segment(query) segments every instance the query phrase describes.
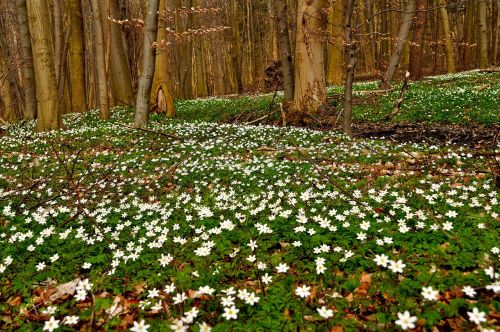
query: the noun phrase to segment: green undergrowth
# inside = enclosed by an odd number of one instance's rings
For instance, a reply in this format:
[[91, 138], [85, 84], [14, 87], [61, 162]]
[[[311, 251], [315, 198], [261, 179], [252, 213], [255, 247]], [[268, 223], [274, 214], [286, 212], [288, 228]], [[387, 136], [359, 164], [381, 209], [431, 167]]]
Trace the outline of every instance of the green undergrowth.
[[[396, 123], [465, 124], [489, 126], [500, 123], [500, 72], [486, 73], [476, 71], [432, 77], [419, 81], [411, 83], [399, 113], [387, 121], [386, 117], [392, 113], [399, 94], [400, 85], [394, 83], [394, 90], [387, 92], [381, 92], [378, 87], [378, 82], [363, 82], [355, 83], [353, 88], [354, 94], [353, 120], [357, 122]], [[272, 94], [250, 96], [176, 101], [176, 106], [179, 118], [183, 120], [196, 120], [218, 122], [231, 122], [235, 120], [244, 120], [247, 114], [254, 114], [254, 117], [266, 115], [270, 110], [277, 110], [279, 104], [282, 100], [282, 92], [278, 92], [275, 99]], [[330, 104], [333, 108], [333, 112], [338, 113], [342, 111], [342, 101], [343, 87], [327, 87], [327, 92], [331, 99]], [[279, 114], [273, 114], [273, 118], [277, 118]]]

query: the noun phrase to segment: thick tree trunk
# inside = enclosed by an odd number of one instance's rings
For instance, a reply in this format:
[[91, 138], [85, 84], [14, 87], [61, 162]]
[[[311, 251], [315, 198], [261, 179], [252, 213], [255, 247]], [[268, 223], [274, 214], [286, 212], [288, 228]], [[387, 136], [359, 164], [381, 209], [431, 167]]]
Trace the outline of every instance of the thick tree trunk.
[[455, 73], [456, 71], [454, 46], [452, 42], [451, 35], [448, 13], [446, 6], [446, 0], [437, 0], [437, 2], [439, 9], [445, 42], [446, 61], [447, 67], [447, 73]]
[[479, 33], [479, 51], [478, 49], [479, 67], [482, 68], [486, 68], [489, 66], [488, 53], [487, 25], [487, 5], [485, 0], [480, 0], [482, 1], [478, 1], [478, 11]]
[[493, 59], [492, 63], [496, 65], [498, 65], [499, 64], [498, 59], [498, 51], [500, 39], [499, 35], [500, 33], [500, 4], [499, 2], [495, 2], [496, 10], [496, 22], [495, 26], [492, 41], [493, 39]]
[[344, 0], [331, 0], [330, 9], [328, 13], [328, 20], [327, 31], [329, 36], [329, 40], [327, 46], [327, 59], [326, 80], [328, 84], [335, 85], [340, 85], [342, 84], [344, 57], [344, 39], [343, 35], [344, 13]]
[[346, 73], [344, 95], [343, 126], [343, 130], [345, 134], [352, 136], [352, 109], [353, 87], [356, 63], [356, 51], [357, 46], [353, 38], [352, 23], [355, 4], [355, 0], [346, 0], [346, 7], [344, 25], [344, 34], [347, 59]]
[[108, 84], [106, 72], [104, 38], [103, 33], [102, 24], [99, 12], [99, 0], [91, 0], [91, 4], [93, 16], [95, 43], [96, 69], [97, 73], [99, 101], [100, 114], [102, 119], [109, 119], [109, 107]]
[[[110, 79], [114, 98], [117, 105], [133, 105], [134, 101], [134, 96], [132, 84], [132, 79], [126, 51], [124, 47], [124, 36], [122, 30], [121, 25], [111, 22], [110, 35], [110, 70], [111, 68]], [[119, 16], [115, 0], [110, 0], [110, 16], [117, 19]]]
[[155, 65], [156, 49], [153, 44], [157, 40], [158, 24], [158, 20], [159, 0], [149, 0], [149, 7], [145, 21], [144, 32], [142, 67], [140, 77], [136, 101], [135, 126], [139, 128], [146, 127], [148, 123], [149, 109], [151, 90], [153, 82], [153, 77], [155, 70]]
[[71, 112], [81, 112], [87, 109], [86, 100], [85, 79], [85, 64], [84, 41], [83, 19], [81, 3], [81, 0], [69, 0], [67, 3], [68, 13], [70, 20], [70, 31], [69, 56], [69, 82], [71, 101]]
[[293, 64], [291, 45], [289, 37], [288, 23], [287, 16], [288, 10], [286, 1], [275, 1], [276, 10], [278, 39], [279, 58], [281, 62], [282, 66], [284, 93], [284, 102], [287, 103], [293, 101], [294, 95], [294, 87]]
[[295, 59], [295, 81], [294, 104], [294, 112], [290, 119], [292, 123], [302, 122], [308, 115], [313, 115], [319, 111], [326, 103], [325, 75], [324, 70], [324, 55], [323, 44], [317, 34], [324, 26], [322, 18], [322, 12], [328, 2], [325, 0], [299, 0], [298, 4], [296, 42]]
[[[150, 107], [157, 107], [158, 113], [165, 113], [170, 117], [175, 116], [174, 99], [173, 94], [172, 79], [170, 73], [169, 64], [170, 48], [167, 48], [158, 50], [155, 60], [154, 75], [150, 97]], [[160, 42], [167, 39], [166, 27], [161, 27], [157, 29], [157, 42]], [[166, 0], [160, 0], [159, 5], [160, 11], [164, 11], [166, 8]]]
[[390, 59], [386, 74], [382, 83], [382, 88], [389, 88], [392, 80], [397, 70], [402, 52], [403, 52], [405, 44], [407, 39], [414, 15], [415, 15], [416, 3], [417, 0], [408, 0], [407, 6], [403, 15], [402, 23], [398, 33], [396, 45]]
[[25, 106], [24, 119], [31, 120], [36, 117], [36, 103], [35, 80], [33, 64], [33, 59], [31, 45], [31, 39], [29, 31], [28, 18], [27, 13], [26, 0], [16, 0], [20, 41], [21, 45], [20, 51], [22, 58], [27, 62], [23, 65], [22, 72], [22, 87], [24, 94], [24, 102]]
[[55, 74], [54, 56], [52, 51], [50, 26], [47, 22], [47, 18], [50, 15], [46, 1], [27, 1], [27, 7], [29, 26], [31, 37], [35, 75], [37, 107], [37, 116], [36, 131], [47, 131], [60, 128], [63, 124], [60, 116], [58, 101], [58, 92]]
[[427, 0], [419, 0], [417, 8], [418, 10], [416, 17], [415, 27], [414, 28], [410, 50], [410, 55], [409, 66], [408, 70], [411, 74], [412, 79], [417, 80], [423, 78], [423, 59], [424, 39], [424, 35], [426, 23], [426, 18]]

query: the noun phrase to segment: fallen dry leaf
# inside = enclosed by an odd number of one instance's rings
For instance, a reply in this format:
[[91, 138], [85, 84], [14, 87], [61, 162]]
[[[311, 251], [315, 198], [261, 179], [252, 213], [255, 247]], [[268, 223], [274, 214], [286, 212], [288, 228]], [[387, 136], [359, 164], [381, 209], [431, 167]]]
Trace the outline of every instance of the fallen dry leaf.
[[49, 301], [54, 302], [67, 295], [72, 295], [75, 293], [77, 285], [81, 280], [78, 278], [75, 279], [67, 283], [59, 285], [55, 290], [55, 291], [51, 296], [50, 294]]

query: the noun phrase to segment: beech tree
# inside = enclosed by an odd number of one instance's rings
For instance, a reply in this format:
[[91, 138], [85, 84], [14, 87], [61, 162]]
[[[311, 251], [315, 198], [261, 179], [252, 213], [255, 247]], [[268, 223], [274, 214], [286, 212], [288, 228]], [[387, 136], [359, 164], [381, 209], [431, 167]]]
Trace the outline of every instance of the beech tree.
[[135, 122], [135, 126], [139, 128], [147, 127], [148, 122], [151, 90], [153, 82], [153, 77], [155, 70], [155, 65], [156, 49], [153, 45], [157, 39], [158, 25], [158, 20], [159, 0], [150, 0], [149, 8], [146, 16], [144, 30], [143, 54], [142, 63], [142, 69], [139, 81], [139, 85], [136, 100]]
[[312, 115], [316, 113], [325, 105], [326, 97], [323, 43], [318, 35], [321, 30], [324, 29], [323, 12], [327, 4], [327, 0], [299, 0], [296, 22], [295, 78], [294, 109], [290, 117], [291, 123], [298, 123], [303, 121], [308, 115]]
[[56, 81], [54, 59], [51, 37], [50, 25], [47, 24], [46, 20], [49, 15], [48, 7], [46, 1], [27, 1], [27, 8], [29, 27], [31, 38], [35, 76], [37, 107], [37, 116], [36, 131], [47, 131], [60, 128], [62, 124], [59, 108], [58, 99], [58, 90]]

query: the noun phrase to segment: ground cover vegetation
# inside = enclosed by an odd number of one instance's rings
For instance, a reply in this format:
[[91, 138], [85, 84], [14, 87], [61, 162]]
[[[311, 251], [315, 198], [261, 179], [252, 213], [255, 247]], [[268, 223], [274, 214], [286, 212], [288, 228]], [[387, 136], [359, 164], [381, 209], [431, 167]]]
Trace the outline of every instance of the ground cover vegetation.
[[[100, 120], [97, 112], [64, 115], [64, 130], [35, 134], [33, 120], [5, 127], [0, 144], [0, 329], [41, 330], [79, 330], [276, 331], [439, 330], [495, 331], [499, 323], [499, 243], [500, 213], [495, 143], [475, 146], [408, 142], [351, 138], [333, 131], [246, 125], [242, 119], [266, 115], [272, 96], [179, 101], [175, 120], [152, 114], [149, 129], [139, 130], [126, 126], [133, 121], [133, 109], [114, 108], [108, 121]], [[467, 126], [476, 122], [491, 129], [498, 121], [499, 75], [475, 72], [433, 78], [411, 86], [400, 113], [385, 121], [451, 122]], [[354, 107], [354, 119], [376, 123], [391, 112], [395, 96], [390, 94], [369, 105], [361, 103]], [[375, 83], [354, 85], [362, 102], [368, 90], [377, 90]]]

